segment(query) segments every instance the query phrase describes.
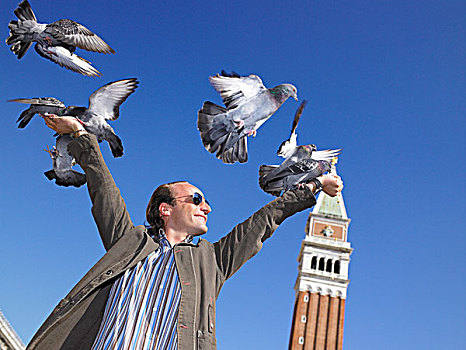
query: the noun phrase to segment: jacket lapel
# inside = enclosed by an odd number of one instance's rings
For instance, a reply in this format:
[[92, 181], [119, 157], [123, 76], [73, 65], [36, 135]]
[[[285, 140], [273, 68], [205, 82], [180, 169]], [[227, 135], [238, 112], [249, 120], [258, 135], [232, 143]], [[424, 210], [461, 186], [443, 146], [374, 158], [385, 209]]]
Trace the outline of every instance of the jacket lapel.
[[36, 342], [40, 340], [55, 324], [68, 315], [71, 310], [78, 306], [81, 301], [96, 290], [104, 283], [117, 277], [128, 269], [134, 266], [141, 260], [148, 256], [150, 253], [158, 248], [159, 244], [148, 235], [144, 226], [137, 226], [122, 236], [107, 252], [86, 274], [67, 295], [55, 308], [52, 313], [44, 323], [41, 328], [41, 335], [37, 334]]

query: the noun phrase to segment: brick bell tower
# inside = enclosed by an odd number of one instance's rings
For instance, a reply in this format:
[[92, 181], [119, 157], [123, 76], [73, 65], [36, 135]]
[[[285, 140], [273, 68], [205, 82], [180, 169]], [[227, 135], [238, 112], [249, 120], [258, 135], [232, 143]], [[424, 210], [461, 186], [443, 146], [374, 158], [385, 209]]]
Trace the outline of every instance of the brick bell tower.
[[[289, 350], [315, 350], [324, 349], [341, 350], [343, 346], [343, 335], [345, 308], [345, 303], [349, 281], [348, 274], [350, 255], [353, 249], [347, 239], [348, 227], [350, 220], [347, 215], [342, 195], [333, 198], [321, 192], [314, 207], [309, 216], [306, 227], [306, 235], [302, 243], [298, 259], [299, 264], [297, 280], [295, 284], [296, 298], [289, 346]], [[336, 173], [335, 165], [332, 165], [332, 173]]]

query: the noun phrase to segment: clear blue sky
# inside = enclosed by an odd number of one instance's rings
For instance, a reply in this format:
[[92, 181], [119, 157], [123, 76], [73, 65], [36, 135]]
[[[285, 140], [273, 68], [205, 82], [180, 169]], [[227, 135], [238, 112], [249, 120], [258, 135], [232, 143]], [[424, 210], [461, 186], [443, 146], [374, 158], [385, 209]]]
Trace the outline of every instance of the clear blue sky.
[[[17, 129], [15, 122], [24, 106], [5, 102], [13, 97], [54, 96], [68, 104], [87, 105], [88, 95], [107, 82], [135, 76], [141, 81], [139, 89], [122, 105], [120, 118], [112, 124], [124, 143], [125, 157], [113, 160], [107, 144], [102, 144], [103, 154], [120, 188], [135, 223], [142, 225], [147, 201], [157, 184], [185, 178], [202, 189], [213, 205], [206, 238], [213, 242], [272, 198], [258, 189], [258, 165], [279, 163], [274, 151], [289, 134], [291, 120], [299, 103], [290, 99], [259, 131], [249, 144], [250, 155], [248, 164], [225, 165], [203, 149], [196, 126], [197, 111], [206, 99], [221, 104], [220, 98], [209, 84], [207, 77], [224, 69], [242, 74], [257, 73], [268, 88], [288, 81], [297, 85], [299, 98], [310, 100], [299, 125], [298, 134], [300, 143], [315, 143], [319, 148], [344, 147], [337, 169], [346, 183], [343, 194], [351, 223], [348, 237], [353, 247], [347, 303], [344, 344], [346, 349], [459, 349], [466, 343], [465, 332], [465, 161], [465, 82], [466, 5], [464, 1], [229, 1], [97, 1], [30, 0], [39, 22], [48, 22], [70, 17], [97, 33], [115, 49], [116, 55], [101, 55], [78, 50], [78, 54], [91, 61], [103, 74], [103, 78], [88, 78], [66, 70], [38, 56], [32, 48], [19, 62], [4, 43], [0, 53], [0, 103], [2, 108], [0, 195], [0, 308], [26, 343], [56, 304], [104, 252], [90, 213], [90, 202], [85, 188], [59, 188], [42, 175], [52, 164], [43, 148], [54, 143], [52, 134], [38, 117], [24, 130]], [[297, 275], [297, 257], [308, 213], [304, 212], [284, 222], [257, 257], [246, 264], [224, 287], [217, 304], [217, 337], [219, 349], [285, 349], [288, 343], [294, 300], [293, 286]], [[0, 1], [0, 22], [4, 39], [8, 36], [7, 24], [14, 16], [17, 0]]]

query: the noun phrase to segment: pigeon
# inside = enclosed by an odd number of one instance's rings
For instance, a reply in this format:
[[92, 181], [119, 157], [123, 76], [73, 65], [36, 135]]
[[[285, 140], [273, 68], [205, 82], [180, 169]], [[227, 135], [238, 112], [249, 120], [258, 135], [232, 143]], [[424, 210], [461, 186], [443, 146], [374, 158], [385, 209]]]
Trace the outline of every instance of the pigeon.
[[20, 128], [24, 128], [35, 114], [47, 114], [53, 116], [73, 116], [78, 118], [83, 122], [85, 130], [90, 133], [94, 134], [99, 142], [106, 140], [109, 144], [111, 150], [114, 157], [121, 157], [123, 154], [123, 146], [121, 140], [115, 133], [113, 129], [107, 122], [107, 120], [116, 120], [119, 116], [119, 107], [135, 90], [139, 83], [135, 77], [108, 83], [97, 90], [89, 97], [89, 107], [71, 106], [65, 107], [64, 103], [55, 98], [50, 97], [29, 99], [23, 98], [9, 100], [9, 102], [30, 103], [31, 105], [27, 110], [23, 111], [17, 121]]
[[93, 77], [102, 75], [99, 71], [92, 66], [90, 62], [78, 56], [74, 53], [77, 47], [89, 51], [101, 53], [116, 53], [113, 49], [98, 36], [82, 25], [70, 19], [61, 19], [55, 22], [48, 24], [38, 23], [30, 5], [27, 0], [23, 0], [14, 12], [18, 19], [10, 21], [9, 26], [10, 32], [9, 36], [6, 40], [6, 45], [11, 45], [10, 49], [20, 59], [23, 57], [33, 42], [36, 42], [35, 47], [36, 52], [41, 56], [54, 62], [61, 66], [83, 75]]
[[284, 102], [291, 96], [297, 101], [297, 88], [291, 84], [282, 84], [269, 89], [264, 86], [258, 75], [241, 76], [236, 73], [229, 74], [222, 70], [221, 75], [209, 76], [209, 82], [221, 96], [226, 108], [217, 105], [208, 101], [204, 102], [203, 106], [198, 112], [198, 127], [204, 147], [211, 153], [216, 153], [216, 157], [226, 163], [231, 164], [237, 162], [244, 163], [248, 161], [247, 146], [247, 136], [256, 136], [258, 128], [273, 115]]
[[259, 169], [259, 185], [262, 190], [275, 196], [279, 196], [283, 192], [296, 187], [300, 187], [311, 180], [318, 177], [331, 170], [331, 166], [330, 161], [338, 155], [342, 149], [317, 151], [316, 146], [312, 144], [306, 145], [297, 145], [297, 137], [296, 130], [298, 122], [307, 101], [303, 101], [295, 115], [291, 132], [290, 138], [282, 143], [277, 152], [277, 154], [285, 159], [281, 165], [261, 165]]
[[51, 150], [47, 147], [46, 151], [50, 154], [53, 162], [53, 169], [45, 172], [44, 175], [51, 181], [55, 179], [55, 183], [60, 186], [64, 186], [66, 187], [71, 186], [80, 187], [86, 183], [86, 175], [76, 171], [72, 170], [72, 166], [76, 163], [72, 156], [68, 153], [67, 146], [74, 139], [69, 135], [59, 135], [56, 140], [56, 146]]

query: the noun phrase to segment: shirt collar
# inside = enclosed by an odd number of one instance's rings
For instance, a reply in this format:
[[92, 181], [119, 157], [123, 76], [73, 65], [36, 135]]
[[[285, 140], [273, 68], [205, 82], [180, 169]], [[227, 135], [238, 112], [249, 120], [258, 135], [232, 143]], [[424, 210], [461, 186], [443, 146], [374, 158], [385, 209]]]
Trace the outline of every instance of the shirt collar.
[[[161, 243], [168, 244], [170, 247], [171, 245], [166, 236], [165, 232], [163, 228], [160, 228], [156, 237]], [[194, 237], [195, 236], [189, 235], [188, 235], [185, 240], [181, 241], [184, 243], [190, 243], [193, 241]]]

